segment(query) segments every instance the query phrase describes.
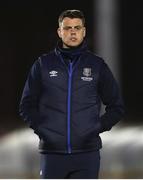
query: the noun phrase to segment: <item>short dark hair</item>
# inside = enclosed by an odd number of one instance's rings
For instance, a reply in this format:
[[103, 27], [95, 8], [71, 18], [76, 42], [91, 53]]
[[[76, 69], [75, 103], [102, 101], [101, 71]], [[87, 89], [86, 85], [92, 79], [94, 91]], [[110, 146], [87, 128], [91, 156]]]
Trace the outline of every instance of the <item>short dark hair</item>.
[[81, 10], [77, 10], [73, 9], [74, 10], [66, 10], [61, 13], [59, 17], [58, 22], [59, 24], [62, 23], [62, 22], [65, 17], [72, 18], [78, 18], [82, 20], [83, 26], [85, 26], [85, 18], [83, 12]]

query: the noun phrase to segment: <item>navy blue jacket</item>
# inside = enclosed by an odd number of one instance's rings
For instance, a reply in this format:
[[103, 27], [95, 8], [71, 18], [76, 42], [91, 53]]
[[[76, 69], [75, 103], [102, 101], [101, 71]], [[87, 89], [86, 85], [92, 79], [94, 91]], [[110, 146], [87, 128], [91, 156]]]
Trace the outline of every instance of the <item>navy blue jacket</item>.
[[[20, 104], [20, 114], [23, 118], [40, 138], [39, 148], [41, 152], [66, 153], [84, 152], [85, 151], [98, 150], [103, 146], [99, 134], [110, 129], [119, 121], [120, 121], [124, 114], [124, 108], [122, 99], [118, 85], [109, 68], [103, 59], [89, 51], [84, 42], [80, 47], [67, 50], [62, 49], [59, 45], [52, 51], [47, 54], [43, 55], [37, 60], [34, 63], [29, 73], [23, 92]], [[101, 117], [100, 115], [101, 101], [106, 107], [106, 111]]]

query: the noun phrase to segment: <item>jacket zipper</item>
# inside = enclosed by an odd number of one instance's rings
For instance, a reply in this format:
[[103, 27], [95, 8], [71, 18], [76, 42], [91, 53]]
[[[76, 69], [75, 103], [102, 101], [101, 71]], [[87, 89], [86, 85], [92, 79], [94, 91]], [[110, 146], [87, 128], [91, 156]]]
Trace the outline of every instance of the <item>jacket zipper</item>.
[[68, 86], [68, 109], [67, 124], [67, 147], [68, 153], [71, 153], [71, 130], [70, 132], [71, 128], [70, 126], [71, 124], [71, 89], [72, 75], [72, 62], [69, 62], [68, 75], [69, 73]]

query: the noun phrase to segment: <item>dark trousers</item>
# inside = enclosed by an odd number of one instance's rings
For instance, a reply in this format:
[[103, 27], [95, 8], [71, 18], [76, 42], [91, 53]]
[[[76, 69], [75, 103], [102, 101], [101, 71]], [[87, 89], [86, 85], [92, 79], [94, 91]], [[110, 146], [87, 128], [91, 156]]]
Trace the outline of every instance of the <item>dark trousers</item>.
[[99, 170], [100, 166], [100, 152], [98, 151], [93, 151], [91, 152], [71, 154], [41, 154], [41, 158], [40, 177], [42, 179], [98, 179]]

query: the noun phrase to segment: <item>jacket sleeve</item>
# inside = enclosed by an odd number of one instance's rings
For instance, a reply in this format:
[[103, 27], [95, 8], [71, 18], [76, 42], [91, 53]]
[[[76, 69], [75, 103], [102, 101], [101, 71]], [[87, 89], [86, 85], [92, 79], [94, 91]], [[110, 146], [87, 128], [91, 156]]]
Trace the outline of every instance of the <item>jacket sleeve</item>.
[[103, 62], [101, 66], [99, 78], [99, 92], [100, 98], [102, 102], [105, 106], [105, 112], [100, 118], [100, 133], [106, 131], [108, 131], [117, 123], [123, 118], [125, 112], [124, 105], [120, 90], [118, 86], [117, 82], [114, 77], [111, 71], [103, 59]]
[[28, 75], [23, 91], [22, 96], [19, 107], [19, 113], [22, 118], [30, 127], [36, 131], [38, 126], [38, 122], [40, 118], [39, 116], [38, 109], [38, 105], [41, 87], [40, 67], [40, 65], [39, 60], [37, 60], [33, 65]]

